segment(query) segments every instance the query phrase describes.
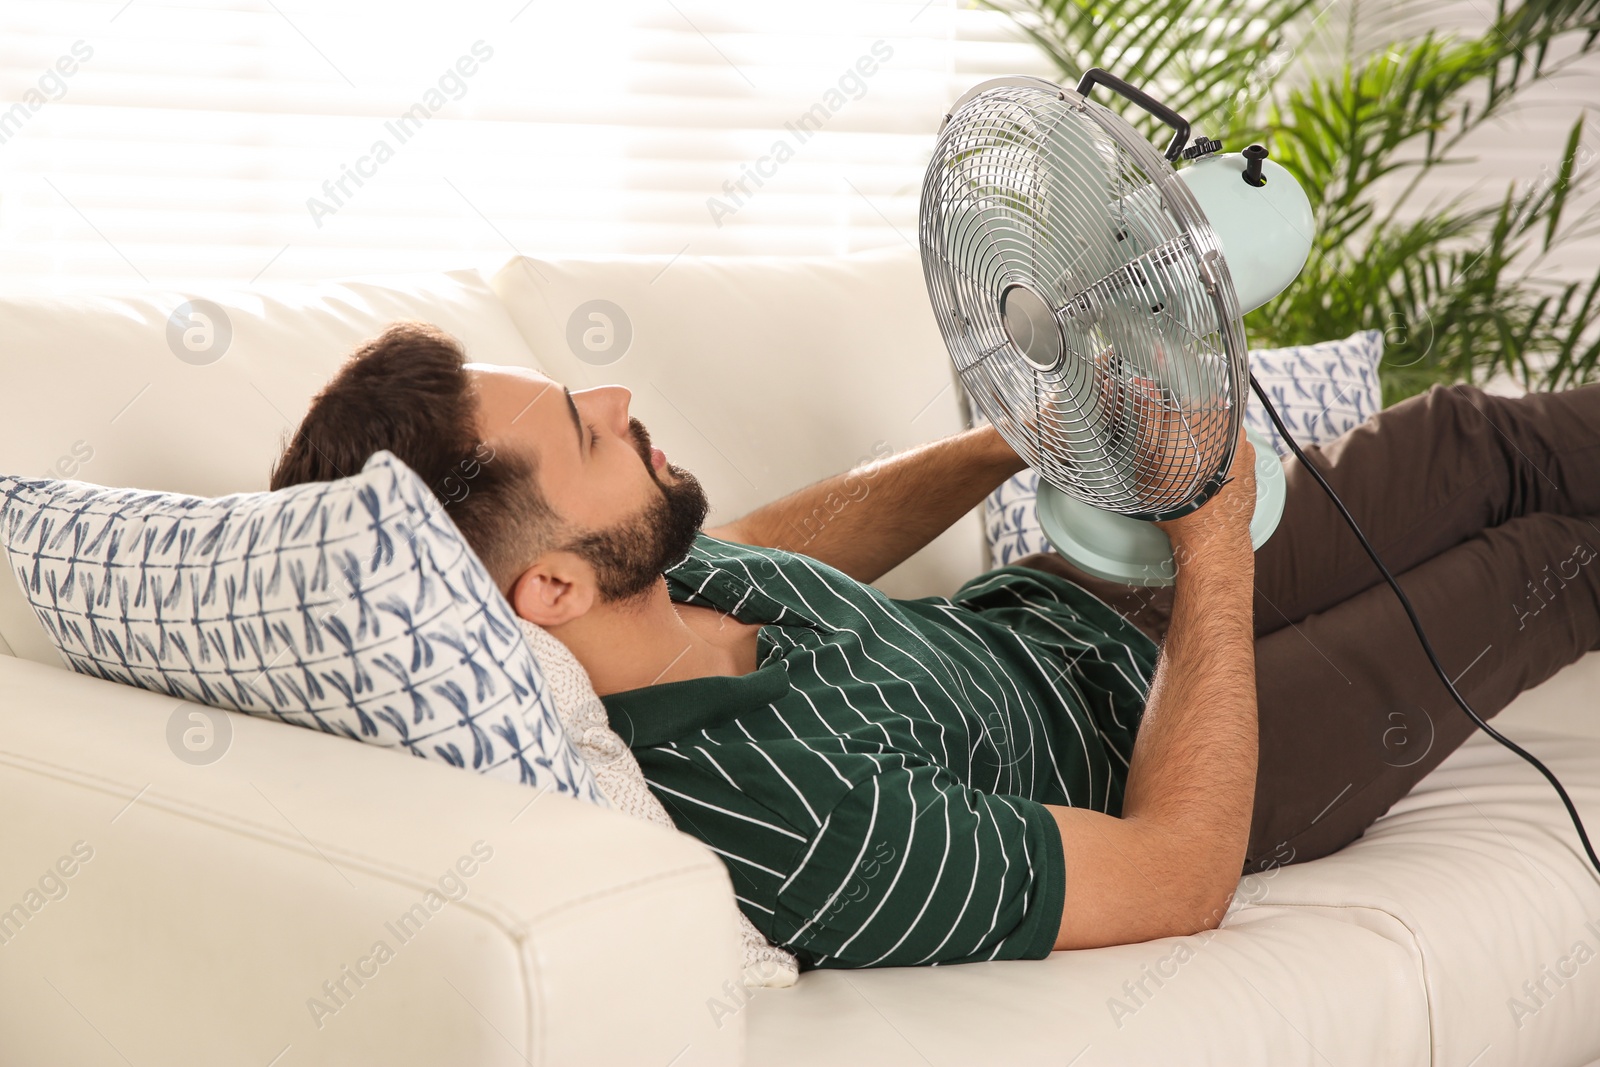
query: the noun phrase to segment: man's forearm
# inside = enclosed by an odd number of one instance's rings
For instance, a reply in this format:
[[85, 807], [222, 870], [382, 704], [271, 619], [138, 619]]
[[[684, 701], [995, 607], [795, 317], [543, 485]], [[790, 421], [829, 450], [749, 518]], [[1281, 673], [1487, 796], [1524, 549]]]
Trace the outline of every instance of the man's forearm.
[[1239, 879], [1247, 847], [1257, 760], [1254, 648], [1250, 619], [1254, 563], [1246, 545], [1207, 553], [1179, 565], [1172, 616], [1133, 751], [1120, 818], [1085, 808], [1048, 805], [1062, 836], [1066, 878], [1062, 920], [1055, 944], [1056, 949], [1095, 947], [1192, 934], [1219, 925]]
[[1238, 882], [1248, 847], [1258, 755], [1253, 610], [1255, 560], [1249, 528], [1255, 505], [1254, 450], [1241, 428], [1235, 465], [1217, 495], [1197, 510], [1157, 523], [1170, 539], [1177, 568], [1172, 612], [1132, 751], [1120, 813], [1116, 816], [1089, 809], [1046, 804], [1060, 830], [1066, 874], [1062, 921], [1054, 944], [1057, 949], [1094, 947], [1191, 934], [1220, 925]]
[[811, 555], [864, 582], [873, 581], [918, 551], [978, 504], [1024, 464], [992, 427], [984, 426], [913, 448], [803, 488], [736, 521], [729, 529], [744, 542]]
[[1170, 830], [1182, 871], [1176, 873], [1193, 888], [1195, 900], [1186, 902], [1219, 923], [1226, 898], [1236, 885], [1246, 853], [1253, 805], [1258, 749], [1254, 646], [1252, 615], [1254, 558], [1248, 544], [1211, 547], [1191, 554], [1178, 568], [1172, 614], [1130, 764], [1122, 815]]

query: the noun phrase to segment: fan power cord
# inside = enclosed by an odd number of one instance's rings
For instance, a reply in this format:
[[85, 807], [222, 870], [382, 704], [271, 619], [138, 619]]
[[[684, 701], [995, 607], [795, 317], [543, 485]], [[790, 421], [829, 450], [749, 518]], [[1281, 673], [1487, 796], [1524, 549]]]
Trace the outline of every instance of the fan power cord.
[[1553, 787], [1564, 805], [1591, 865], [1600, 875], [1600, 860], [1591, 844], [1581, 817], [1560, 779], [1541, 761], [1516, 743], [1497, 731], [1468, 704], [1444, 671], [1407, 595], [1376, 552], [1346, 507], [1318, 469], [1306, 456], [1287, 429], [1253, 373], [1250, 373], [1251, 386], [1277, 430], [1305, 469], [1309, 471], [1330, 498], [1400, 601], [1420, 642], [1434, 669], [1455, 701], [1480, 730], [1533, 766]]

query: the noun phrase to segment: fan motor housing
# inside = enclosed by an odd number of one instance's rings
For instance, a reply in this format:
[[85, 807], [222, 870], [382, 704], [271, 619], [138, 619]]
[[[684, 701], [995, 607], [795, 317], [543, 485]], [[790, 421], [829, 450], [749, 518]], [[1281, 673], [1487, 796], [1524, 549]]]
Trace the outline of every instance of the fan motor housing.
[[1060, 326], [1048, 302], [1031, 288], [1020, 283], [1008, 286], [999, 297], [999, 309], [1004, 330], [1009, 338], [1021, 351], [1025, 359], [1040, 372], [1049, 373], [1059, 368], [1065, 356], [1066, 344]]

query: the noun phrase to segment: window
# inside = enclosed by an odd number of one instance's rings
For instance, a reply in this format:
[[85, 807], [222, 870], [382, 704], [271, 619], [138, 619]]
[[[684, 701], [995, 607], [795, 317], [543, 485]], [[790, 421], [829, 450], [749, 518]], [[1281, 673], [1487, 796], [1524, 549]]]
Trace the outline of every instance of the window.
[[512, 0], [442, 4], [260, 0], [246, 4], [167, 0], [10, 0], [0, 13], [0, 284], [55, 289], [300, 279], [472, 266], [492, 268], [511, 255], [837, 253], [915, 240], [919, 180], [945, 107], [979, 80], [1007, 73], [1053, 74], [1005, 17], [943, 0], [816, 0], [802, 5], [748, 0]]

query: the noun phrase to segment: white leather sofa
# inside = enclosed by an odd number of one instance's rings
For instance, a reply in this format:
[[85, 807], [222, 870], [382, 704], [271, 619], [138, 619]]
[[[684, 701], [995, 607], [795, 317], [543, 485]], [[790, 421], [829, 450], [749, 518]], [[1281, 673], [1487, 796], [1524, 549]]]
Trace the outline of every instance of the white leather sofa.
[[[1485, 739], [1472, 739], [1357, 843], [1335, 856], [1248, 881], [1223, 927], [1205, 935], [1019, 962], [805, 974], [793, 989], [742, 989], [725, 869], [693, 839], [579, 803], [290, 726], [232, 715], [221, 759], [198, 764], [170, 737], [187, 704], [65, 671], [8, 578], [0, 597], [0, 1065], [415, 1065], [1054, 1064], [1581, 1065], [1600, 1059], [1600, 895], [1555, 796], [1531, 770]], [[0, 470], [213, 495], [264, 488], [278, 445], [346, 351], [395, 318], [426, 318], [455, 333], [478, 360], [538, 366], [574, 387], [621, 380], [659, 445], [704, 478], [721, 519], [869, 456], [955, 431], [962, 421], [913, 250], [906, 248], [829, 260], [649, 258], [510, 263], [490, 280], [473, 272], [205, 293], [120, 293], [59, 300], [0, 298]], [[1592, 654], [1503, 712], [1501, 726], [1552, 765], [1600, 832], [1600, 655]], [[895, 596], [948, 592], [984, 565], [980, 519], [972, 515], [881, 583]], [[602, 352], [568, 342], [573, 311], [596, 299], [623, 309], [632, 339]], [[223, 308], [226, 350], [188, 350], [167, 316], [197, 296]]]

